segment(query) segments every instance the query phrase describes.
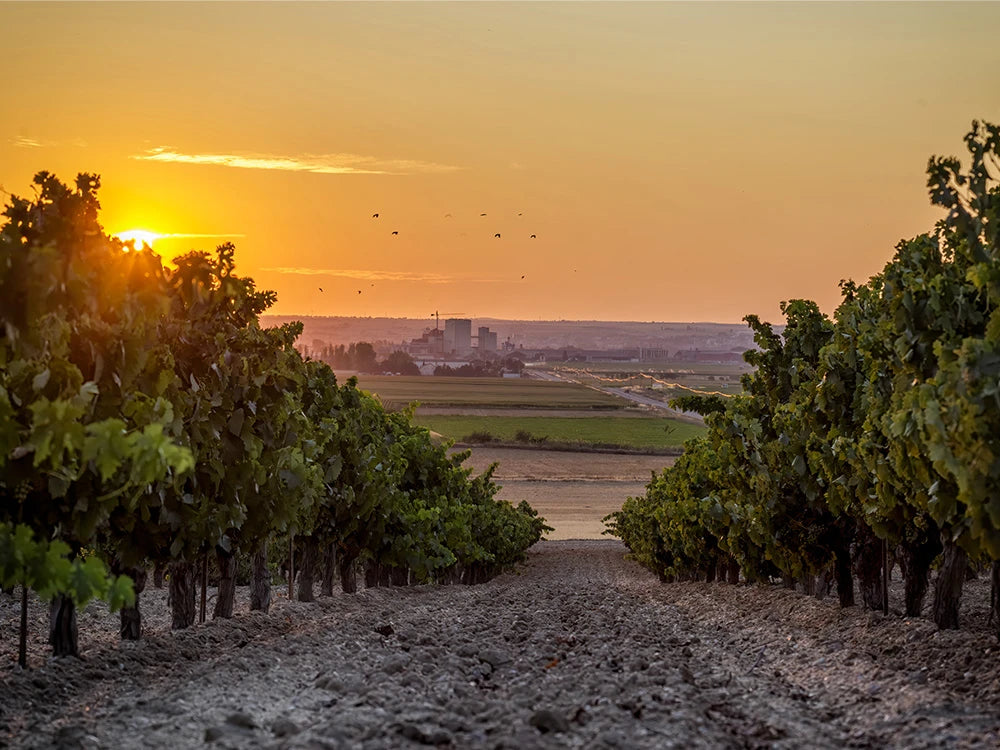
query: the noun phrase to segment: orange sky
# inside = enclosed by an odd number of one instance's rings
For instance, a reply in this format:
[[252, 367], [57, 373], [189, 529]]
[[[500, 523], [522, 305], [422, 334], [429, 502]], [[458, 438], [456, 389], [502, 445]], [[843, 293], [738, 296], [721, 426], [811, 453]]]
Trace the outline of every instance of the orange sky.
[[435, 310], [472, 317], [736, 322], [750, 312], [775, 320], [779, 300], [808, 296], [832, 312], [840, 278], [864, 280], [887, 261], [897, 240], [930, 229], [939, 214], [927, 204], [924, 169], [930, 154], [963, 154], [962, 138], [973, 118], [1000, 121], [1000, 4], [994, 3], [408, 3], [0, 4], [0, 186], [29, 195], [31, 174], [45, 168], [69, 182], [79, 170], [102, 174], [103, 223], [110, 233], [139, 228], [179, 236], [156, 241], [165, 256], [234, 239], [240, 270], [280, 295], [273, 313], [427, 317]]

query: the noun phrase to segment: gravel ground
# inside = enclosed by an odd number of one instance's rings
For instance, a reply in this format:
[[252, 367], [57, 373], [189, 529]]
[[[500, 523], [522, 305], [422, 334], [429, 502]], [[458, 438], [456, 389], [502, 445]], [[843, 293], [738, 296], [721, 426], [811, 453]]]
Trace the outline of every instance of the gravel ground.
[[[33, 641], [31, 670], [0, 668], [0, 747], [151, 747], [398, 748], [426, 746], [472, 748], [937, 748], [1000, 747], [1000, 674], [996, 641], [983, 627], [940, 633], [929, 621], [847, 610], [778, 588], [701, 584], [664, 585], [624, 557], [624, 548], [614, 540], [540, 542], [522, 569], [480, 586], [373, 589], [306, 604], [279, 599], [267, 615], [239, 610], [234, 620], [213, 622], [178, 633], [169, 632], [163, 591], [143, 595], [148, 637], [134, 644], [116, 642], [111, 618], [97, 606], [80, 615], [83, 659], [47, 660]], [[15, 601], [5, 596], [2, 612], [4, 664], [9, 664]]]

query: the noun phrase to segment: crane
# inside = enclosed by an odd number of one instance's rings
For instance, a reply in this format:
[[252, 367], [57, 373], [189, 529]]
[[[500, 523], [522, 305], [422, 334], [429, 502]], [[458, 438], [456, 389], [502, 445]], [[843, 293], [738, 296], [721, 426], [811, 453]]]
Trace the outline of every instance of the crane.
[[439, 315], [443, 314], [447, 316], [450, 315], [463, 315], [463, 312], [452, 312], [440, 313], [436, 311], [430, 316], [435, 318], [436, 323], [435, 326], [435, 330], [438, 330], [439, 326]]

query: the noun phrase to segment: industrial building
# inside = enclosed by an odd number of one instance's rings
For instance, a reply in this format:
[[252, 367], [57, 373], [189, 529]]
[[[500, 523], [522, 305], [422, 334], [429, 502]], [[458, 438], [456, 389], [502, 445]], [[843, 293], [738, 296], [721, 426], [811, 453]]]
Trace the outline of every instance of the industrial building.
[[411, 340], [407, 348], [409, 353], [416, 358], [426, 357], [442, 358], [445, 352], [444, 332], [437, 328], [425, 330], [423, 334], [420, 338]]
[[477, 347], [480, 355], [487, 353], [496, 353], [498, 345], [497, 332], [491, 330], [487, 327], [481, 326], [478, 328]]
[[496, 355], [498, 350], [498, 333], [485, 326], [478, 327], [478, 336], [472, 337], [472, 321], [468, 319], [446, 318], [443, 330], [437, 327], [426, 329], [421, 337], [410, 341], [406, 349], [414, 358], [440, 360], [451, 358], [458, 360], [467, 360], [471, 358], [490, 358]]
[[472, 349], [471, 342], [472, 338], [471, 333], [472, 328], [470, 319], [453, 319], [446, 319], [444, 333], [444, 346], [445, 354], [461, 357], [469, 355]]

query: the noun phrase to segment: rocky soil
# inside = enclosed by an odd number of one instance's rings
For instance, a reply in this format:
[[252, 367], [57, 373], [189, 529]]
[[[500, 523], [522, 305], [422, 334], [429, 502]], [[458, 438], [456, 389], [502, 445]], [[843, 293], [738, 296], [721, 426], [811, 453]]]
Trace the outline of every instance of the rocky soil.
[[[624, 557], [624, 548], [616, 541], [562, 541], [537, 544], [523, 569], [483, 585], [368, 590], [306, 604], [279, 599], [268, 615], [239, 611], [236, 617], [171, 634], [163, 591], [142, 595], [148, 635], [139, 643], [116, 642], [115, 618], [94, 605], [81, 615], [82, 659], [47, 660], [41, 636], [45, 611], [39, 604], [32, 611], [35, 631], [29, 671], [13, 668], [17, 601], [0, 595], [0, 746], [22, 747], [443, 748], [976, 748], [1000, 746], [1000, 654], [978, 604], [969, 614], [966, 630], [940, 632], [927, 620], [838, 609], [834, 600], [819, 601], [779, 588], [696, 583], [664, 585]], [[970, 600], [980, 601], [985, 583], [974, 580]]]

